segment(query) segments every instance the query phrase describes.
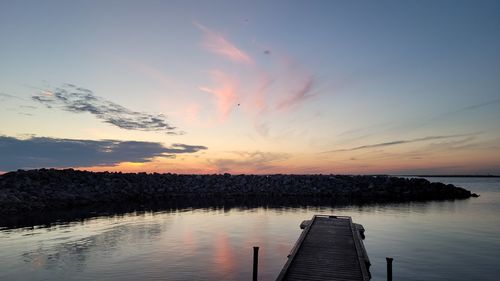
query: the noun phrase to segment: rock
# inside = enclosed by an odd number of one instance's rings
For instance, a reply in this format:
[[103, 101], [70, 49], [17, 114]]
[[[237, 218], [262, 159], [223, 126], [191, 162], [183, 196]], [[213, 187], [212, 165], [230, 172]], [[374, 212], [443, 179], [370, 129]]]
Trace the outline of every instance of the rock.
[[190, 175], [166, 174], [90, 172], [74, 170], [39, 169], [35, 170], [11, 172], [0, 175], [0, 215], [20, 211], [54, 210], [93, 204], [109, 204], [133, 202], [154, 203], [173, 198], [188, 198], [225, 199], [247, 201], [249, 197], [256, 199], [260, 198], [267, 201], [280, 200], [284, 198], [294, 198], [292, 202], [312, 204], [322, 204], [335, 201], [344, 202], [400, 202], [416, 200], [435, 200], [477, 197], [478, 195], [459, 187], [437, 183], [433, 183], [421, 178], [409, 179], [385, 176], [314, 175], [232, 175], [228, 174], [200, 175]]

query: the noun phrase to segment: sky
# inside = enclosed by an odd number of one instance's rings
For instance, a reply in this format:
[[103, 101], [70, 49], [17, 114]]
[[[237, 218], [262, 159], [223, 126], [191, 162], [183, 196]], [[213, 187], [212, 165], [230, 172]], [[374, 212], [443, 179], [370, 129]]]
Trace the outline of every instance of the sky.
[[500, 174], [500, 1], [137, 1], [0, 1], [0, 172], [38, 168], [73, 168], [98, 171], [196, 173], [315, 174]]

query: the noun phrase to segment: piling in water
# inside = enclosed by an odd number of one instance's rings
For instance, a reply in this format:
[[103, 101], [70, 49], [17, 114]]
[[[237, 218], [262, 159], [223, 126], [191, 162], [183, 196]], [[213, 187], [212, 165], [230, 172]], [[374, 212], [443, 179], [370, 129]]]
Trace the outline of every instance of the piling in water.
[[387, 281], [392, 281], [392, 266], [393, 258], [387, 257], [386, 256], [387, 266]]
[[253, 249], [254, 250], [253, 253], [253, 281], [257, 281], [258, 269], [258, 255], [259, 247], [254, 246]]

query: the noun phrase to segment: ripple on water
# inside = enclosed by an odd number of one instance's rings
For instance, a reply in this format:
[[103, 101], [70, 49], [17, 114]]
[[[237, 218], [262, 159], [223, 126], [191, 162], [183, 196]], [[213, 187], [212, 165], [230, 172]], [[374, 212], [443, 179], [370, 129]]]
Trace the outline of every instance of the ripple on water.
[[481, 179], [474, 180], [468, 179], [468, 183], [456, 183], [464, 187], [481, 191], [481, 198], [460, 201], [394, 204], [362, 206], [345, 206], [334, 209], [326, 207], [291, 208], [215, 209], [187, 209], [180, 211], [147, 212], [95, 217], [80, 221], [68, 223], [63, 222], [19, 229], [1, 229], [0, 235], [0, 280], [238, 280], [249, 280], [251, 273], [252, 246], [260, 246], [260, 275], [263, 280], [273, 280], [279, 272], [300, 233], [299, 223], [317, 213], [326, 214], [351, 215], [355, 221], [363, 224], [366, 230], [365, 244], [371, 260], [373, 280], [385, 280], [385, 256], [394, 256], [394, 276], [400, 280], [497, 280], [500, 246], [500, 223], [496, 210], [500, 210], [500, 180], [492, 183], [490, 179], [483, 185]]

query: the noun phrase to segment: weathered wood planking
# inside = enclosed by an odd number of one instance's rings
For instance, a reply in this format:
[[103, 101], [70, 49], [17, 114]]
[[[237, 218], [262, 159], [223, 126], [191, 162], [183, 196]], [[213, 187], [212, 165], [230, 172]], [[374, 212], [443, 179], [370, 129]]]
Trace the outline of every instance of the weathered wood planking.
[[353, 224], [351, 217], [331, 216], [325, 216], [315, 215], [310, 222], [305, 222], [301, 223], [301, 228], [305, 228], [301, 234], [280, 274], [276, 281], [295, 280], [306, 281], [311, 280], [322, 281], [320, 280], [339, 281], [365, 281], [370, 280], [370, 276], [369, 269], [370, 263], [363, 244], [364, 230], [362, 226], [357, 224]]

